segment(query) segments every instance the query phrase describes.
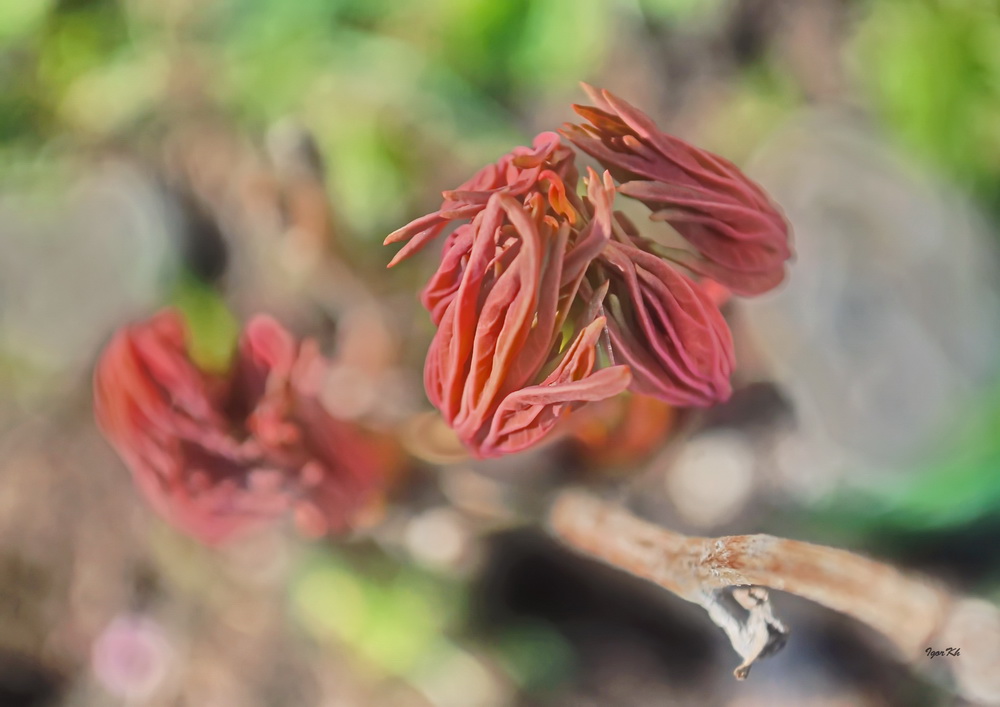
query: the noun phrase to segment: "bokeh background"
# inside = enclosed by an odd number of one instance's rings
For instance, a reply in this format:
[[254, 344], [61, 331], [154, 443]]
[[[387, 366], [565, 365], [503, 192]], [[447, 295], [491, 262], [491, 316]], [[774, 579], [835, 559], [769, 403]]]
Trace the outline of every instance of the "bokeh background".
[[[793, 597], [777, 596], [777, 610], [794, 629], [789, 649], [757, 666], [746, 684], [730, 678], [737, 657], [698, 608], [561, 550], [537, 525], [545, 497], [562, 483], [588, 483], [668, 527], [699, 534], [766, 532], [858, 550], [929, 574], [959, 590], [1000, 601], [1000, 309], [996, 253], [1000, 231], [1000, 4], [989, 0], [9, 0], [0, 3], [0, 705], [294, 706], [941, 705], [965, 704], [895, 662], [885, 641], [865, 627]], [[384, 234], [437, 206], [440, 193], [536, 133], [571, 119], [580, 79], [608, 88], [654, 115], [662, 127], [739, 162], [774, 195], [794, 225], [797, 259], [779, 292], [728, 308], [741, 362], [732, 403], [696, 416], [635, 399], [590, 412], [558, 444], [491, 464], [464, 463], [428, 415], [419, 373], [431, 326], [415, 297], [435, 254], [385, 272]], [[195, 332], [196, 354], [208, 367], [224, 359], [239, 322], [255, 311], [272, 312], [299, 334], [317, 337], [333, 360], [328, 406], [383, 434], [392, 487], [379, 514], [355, 537], [306, 544], [281, 527], [212, 551], [164, 526], [144, 504], [92, 421], [90, 375], [101, 348], [115, 328], [167, 305], [181, 307]]]

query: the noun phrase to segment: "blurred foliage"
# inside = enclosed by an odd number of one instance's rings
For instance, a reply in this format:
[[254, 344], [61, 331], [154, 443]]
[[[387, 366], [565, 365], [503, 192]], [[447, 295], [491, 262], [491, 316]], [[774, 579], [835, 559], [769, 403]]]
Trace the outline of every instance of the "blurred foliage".
[[345, 559], [334, 553], [317, 553], [301, 570], [292, 590], [293, 607], [305, 628], [321, 638], [333, 638], [349, 646], [360, 656], [391, 675], [408, 676], [421, 668], [424, 660], [446, 649], [445, 631], [453, 622], [460, 606], [458, 588], [406, 566], [381, 567], [369, 572], [354, 567]]
[[574, 83], [602, 62], [612, 6], [599, 0], [495, 3], [491, 1], [407, 3], [351, 0], [301, 0], [292, 3], [246, 0], [201, 4], [178, 1], [159, 6], [149, 0], [65, 0], [61, 2], [6, 3], [0, 13], [0, 79], [7, 88], [0, 97], [0, 153], [10, 161], [20, 144], [39, 145], [71, 134], [84, 141], [113, 139], [183, 109], [187, 81], [204, 81], [194, 92], [209, 90], [244, 125], [261, 129], [288, 114], [297, 114], [313, 132], [326, 155], [341, 212], [356, 232], [374, 239], [404, 220], [419, 193], [422, 151], [441, 150], [439, 160], [486, 161], [526, 137], [517, 127], [517, 98]]
[[511, 626], [498, 638], [497, 649], [502, 657], [502, 662], [521, 688], [530, 692], [538, 692], [553, 688], [563, 682], [578, 666], [571, 646], [551, 627], [539, 621], [523, 621]]
[[[242, 124], [261, 129], [290, 113], [302, 118], [331, 159], [327, 163], [344, 217], [357, 233], [374, 240], [412, 212], [414, 199], [422, 198], [421, 163], [435, 150], [439, 160], [457, 159], [472, 165], [493, 158], [509, 144], [526, 140], [519, 117], [529, 112], [529, 103], [549, 93], [566, 94], [605, 63], [613, 27], [625, 11], [676, 26], [713, 15], [726, 5], [722, 0], [643, 0], [633, 3], [596, 0], [464, 0], [433, 0], [421, 3], [350, 0], [224, 0], [206, 4], [180, 0], [161, 4], [148, 0], [34, 0], [0, 7], [0, 152], [5, 162], [28, 155], [13, 148], [41, 144], [71, 134], [83, 139], [107, 139], [170, 114], [186, 80], [201, 79]], [[863, 12], [847, 51], [870, 101], [894, 133], [912, 149], [992, 197], [1000, 192], [1000, 14], [994, 0], [872, 0], [862, 4]], [[737, 109], [754, 123], [770, 123], [788, 103], [787, 76], [760, 77], [772, 70], [753, 65], [738, 86]], [[713, 132], [733, 134], [734, 118]]]
[[[703, 127], [703, 131], [699, 136], [699, 142], [739, 164], [750, 158], [754, 150], [802, 103], [802, 97], [794, 83], [773, 61], [763, 60], [747, 67], [741, 72], [740, 79], [728, 99], [724, 109]], [[738, 131], [733, 129], [734, 124], [740, 126]]]
[[868, 92], [868, 98], [885, 119], [892, 132], [917, 153], [998, 200], [996, 206], [1000, 206], [1000, 16], [1000, 5], [994, 0], [879, 0], [870, 3], [850, 49], [857, 75]]
[[966, 418], [956, 421], [938, 446], [938, 452], [909, 476], [904, 487], [887, 489], [893, 508], [892, 513], [903, 523], [920, 528], [937, 528], [968, 524], [990, 516], [1000, 516], [1000, 484], [997, 477], [1000, 463], [1000, 390], [994, 390], [986, 400], [966, 412]]
[[[307, 0], [275, 7], [273, 2], [231, 3], [232, 17], [219, 22], [224, 49], [223, 92], [232, 108], [260, 122], [270, 122], [291, 111], [302, 115], [330, 159], [332, 181], [349, 224], [361, 233], [380, 235], [405, 219], [422, 173], [419, 150], [441, 150], [441, 158], [455, 156], [473, 163], [493, 159], [510, 144], [527, 138], [516, 130], [515, 94], [573, 81], [601, 60], [607, 5], [600, 2], [447, 2], [443, 0], [421, 4]], [[589, 41], [568, 43], [560, 40], [568, 31]]]
[[178, 280], [171, 303], [183, 313], [188, 327], [189, 337], [188, 347], [193, 360], [204, 370], [222, 372], [227, 370], [237, 342], [240, 324], [217, 291], [190, 275], [185, 274]]
[[[820, 499], [815, 505], [789, 512], [780, 522], [790, 530], [816, 541], [846, 547], [865, 547], [883, 555], [951, 566], [952, 571], [979, 573], [984, 570], [995, 573], [1000, 559], [994, 539], [1000, 530], [1000, 388], [995, 386], [982, 393], [961, 418], [953, 421], [936, 440], [929, 441], [926, 460], [904, 470], [902, 474], [878, 474], [879, 483], [863, 491], [853, 488], [842, 488]], [[987, 588], [996, 586], [1000, 579], [999, 575], [988, 578]]]
[[575, 667], [573, 650], [554, 628], [540, 622], [524, 621], [506, 628], [502, 634], [477, 649], [473, 640], [460, 632], [468, 610], [466, 588], [454, 579], [427, 573], [374, 552], [360, 561], [349, 552], [321, 551], [317, 549], [302, 565], [293, 581], [291, 596], [292, 609], [304, 629], [322, 641], [336, 641], [383, 673], [410, 680], [418, 686], [452, 669], [470, 660], [468, 653], [473, 649], [492, 656], [522, 690], [541, 691], [562, 683]]
[[649, 15], [667, 21], [684, 21], [697, 18], [717, 12], [724, 3], [723, 0], [640, 0], [640, 5], [643, 11]]

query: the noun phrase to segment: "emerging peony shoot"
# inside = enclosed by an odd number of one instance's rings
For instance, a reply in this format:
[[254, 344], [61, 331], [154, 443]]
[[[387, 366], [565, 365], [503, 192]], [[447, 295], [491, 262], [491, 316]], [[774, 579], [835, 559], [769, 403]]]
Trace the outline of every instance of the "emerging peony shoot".
[[95, 372], [95, 414], [101, 430], [123, 458], [148, 501], [169, 522], [205, 543], [218, 544], [241, 532], [290, 513], [301, 533], [312, 537], [347, 529], [374, 498], [380, 479], [377, 458], [368, 440], [353, 426], [330, 416], [318, 399], [326, 364], [313, 341], [296, 342], [274, 319], [258, 315], [246, 325], [229, 371], [221, 376], [202, 371], [190, 360], [185, 323], [177, 311], [167, 310], [118, 332], [105, 350]]
[[[659, 131], [649, 117], [612, 94], [587, 88], [597, 107], [574, 106], [589, 125], [564, 125], [563, 136], [608, 169], [601, 177], [589, 169], [584, 196], [578, 195], [579, 177], [573, 150], [551, 131], [537, 135], [531, 147], [519, 147], [483, 169], [456, 190], [444, 192], [441, 208], [388, 235], [385, 244], [405, 242], [390, 267], [417, 252], [454, 222], [460, 223], [447, 237], [439, 266], [422, 293], [422, 301], [438, 329], [427, 355], [424, 380], [428, 397], [465, 445], [478, 457], [497, 456], [531, 447], [549, 436], [570, 411], [589, 402], [607, 399], [629, 389], [679, 407], [711, 405], [729, 399], [734, 362], [732, 337], [718, 305], [731, 294], [756, 295], [780, 284], [790, 252], [788, 224], [764, 192], [730, 162]], [[639, 200], [651, 208], [651, 219], [668, 223], [688, 247], [663, 243], [647, 236], [612, 206], [617, 193]]]

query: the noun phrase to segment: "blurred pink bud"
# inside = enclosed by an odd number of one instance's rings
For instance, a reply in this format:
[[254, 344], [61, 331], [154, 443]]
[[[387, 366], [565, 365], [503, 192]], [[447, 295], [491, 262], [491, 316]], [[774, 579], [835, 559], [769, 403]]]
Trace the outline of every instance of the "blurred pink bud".
[[145, 321], [118, 331], [102, 355], [95, 373], [95, 414], [102, 431], [127, 464], [150, 504], [169, 522], [206, 543], [220, 543], [236, 533], [291, 512], [300, 531], [312, 536], [345, 529], [373, 498], [381, 480], [376, 458], [369, 442], [352, 425], [332, 418], [319, 401], [319, 388], [327, 366], [313, 341], [298, 343], [274, 319], [258, 315], [246, 325], [229, 372], [215, 376], [198, 369], [188, 354], [186, 329], [180, 314], [168, 309]]
[[731, 393], [730, 377], [734, 366], [733, 344], [730, 331], [718, 308], [702, 287], [661, 259], [630, 245], [612, 241], [601, 255], [601, 262], [609, 277], [608, 304], [611, 347], [617, 362], [627, 364], [633, 373], [631, 391], [655, 397], [674, 406], [706, 406], [727, 400]]
[[[505, 191], [493, 192], [471, 223], [459, 228], [447, 248], [442, 265], [423, 294], [439, 328], [427, 354], [424, 383], [429, 397], [461, 439], [477, 456], [488, 457], [518, 451], [537, 443], [553, 429], [565, 413], [584, 402], [610, 397], [627, 388], [630, 378], [628, 368], [618, 365], [596, 371], [597, 341], [605, 325], [604, 319], [578, 311], [577, 320], [568, 318], [587, 267], [604, 246], [610, 236], [613, 187], [608, 176], [604, 182], [592, 173], [588, 182], [589, 202], [577, 199], [576, 213], [596, 212], [581, 231], [571, 225], [578, 219], [554, 206], [549, 193], [532, 192], [522, 200]], [[570, 343], [562, 339], [577, 330]]]
[[574, 105], [576, 112], [589, 121], [589, 125], [564, 124], [562, 133], [578, 147], [598, 160], [622, 184], [618, 191], [647, 205], [653, 212], [651, 218], [668, 222], [696, 251], [657, 252], [698, 274], [716, 280], [738, 295], [755, 295], [773, 288], [784, 279], [784, 263], [791, 255], [788, 223], [764, 191], [727, 160], [660, 131], [647, 115], [606, 90], [600, 91], [584, 85], [596, 107]]

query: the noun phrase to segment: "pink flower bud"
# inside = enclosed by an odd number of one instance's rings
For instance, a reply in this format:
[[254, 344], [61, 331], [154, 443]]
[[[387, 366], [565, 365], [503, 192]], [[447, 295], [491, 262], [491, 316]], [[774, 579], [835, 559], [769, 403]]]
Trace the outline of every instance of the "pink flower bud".
[[622, 184], [618, 191], [647, 205], [653, 212], [651, 219], [668, 222], [696, 251], [659, 252], [695, 273], [718, 281], [737, 294], [748, 295], [760, 294], [778, 285], [784, 277], [784, 263], [791, 255], [788, 223], [766, 193], [729, 161], [660, 131], [649, 117], [612, 93], [585, 87], [597, 107], [574, 106], [575, 111], [589, 121], [589, 125], [566, 124], [561, 132], [575, 145], [598, 160]]
[[[531, 148], [519, 147], [445, 196], [440, 209], [390, 234], [385, 243], [408, 241], [391, 262], [395, 264], [429, 242], [454, 221], [462, 222], [446, 238], [439, 266], [422, 293], [422, 301], [438, 328], [425, 362], [425, 386], [429, 398], [467, 447], [480, 456], [495, 456], [530, 447], [548, 436], [567, 412], [586, 403], [606, 399], [627, 388], [675, 406], [708, 406], [729, 398], [734, 364], [732, 335], [718, 307], [732, 294], [756, 294], [774, 287], [784, 278], [784, 263], [790, 256], [788, 224], [766, 194], [728, 161], [659, 131], [646, 115], [606, 91], [587, 89], [598, 107], [574, 107], [590, 124], [564, 126], [563, 135], [608, 168], [601, 179], [590, 170], [586, 197], [578, 196], [573, 154], [554, 133], [541, 133]], [[653, 210], [652, 219], [668, 222], [684, 241], [672, 247], [642, 234], [623, 214], [613, 211], [615, 178], [623, 184], [616, 191], [643, 202]]]
[[331, 417], [317, 398], [326, 365], [313, 341], [298, 343], [274, 319], [258, 315], [246, 325], [229, 372], [215, 376], [199, 370], [188, 355], [185, 325], [178, 312], [167, 310], [118, 332], [104, 351], [95, 371], [95, 415], [103, 433], [123, 458], [148, 501], [169, 523], [207, 543], [219, 543], [240, 532], [289, 512], [309, 523], [300, 523], [300, 531], [313, 536], [345, 529], [372, 499], [379, 484], [380, 473], [370, 444], [355, 427]]
[[519, 147], [504, 156], [496, 163], [483, 168], [457, 189], [443, 192], [444, 200], [439, 210], [418, 219], [386, 236], [384, 245], [407, 241], [388, 264], [389, 268], [415, 253], [436, 237], [453, 221], [471, 219], [483, 210], [491, 195], [500, 191], [516, 197], [524, 197], [530, 192], [541, 193], [545, 195], [554, 211], [573, 222], [575, 216], [573, 203], [576, 199], [575, 191], [578, 179], [572, 150], [562, 144], [558, 134], [551, 132], [542, 132], [534, 139], [532, 148]]
[[663, 260], [630, 245], [611, 242], [600, 258], [609, 277], [608, 304], [611, 345], [617, 362], [627, 364], [632, 372], [631, 391], [655, 397], [674, 406], [706, 406], [727, 400], [731, 393], [730, 377], [734, 366], [733, 343], [729, 329], [718, 308], [701, 286]]
[[[587, 202], [579, 198], [558, 174], [576, 176], [570, 165], [545, 162], [556, 150], [551, 146], [544, 152], [516, 158], [507, 173], [516, 176], [517, 189], [493, 189], [469, 222], [454, 231], [446, 243], [441, 265], [424, 292], [423, 300], [438, 327], [425, 364], [425, 386], [430, 399], [470, 450], [480, 456], [494, 456], [523, 449], [545, 438], [569, 410], [585, 402], [615, 395], [629, 384], [628, 370], [621, 366], [597, 370], [596, 344], [605, 322], [592, 316], [585, 322], [576, 296], [588, 266], [603, 248], [611, 232], [613, 184], [590, 173]], [[574, 333], [573, 340], [564, 348], [562, 337]], [[467, 193], [462, 197], [478, 203], [480, 196]], [[532, 178], [523, 172], [528, 169], [538, 170]]]

